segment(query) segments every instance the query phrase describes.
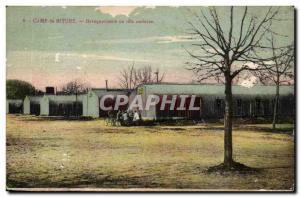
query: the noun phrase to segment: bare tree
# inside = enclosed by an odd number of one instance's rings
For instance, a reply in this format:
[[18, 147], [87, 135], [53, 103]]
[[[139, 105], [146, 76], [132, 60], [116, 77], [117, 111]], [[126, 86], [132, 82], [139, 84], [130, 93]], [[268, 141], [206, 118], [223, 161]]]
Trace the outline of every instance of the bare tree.
[[261, 18], [248, 13], [248, 7], [235, 9], [244, 9], [241, 17], [235, 17], [234, 7], [230, 7], [228, 20], [222, 25], [216, 8], [210, 7], [207, 14], [202, 11], [200, 16], [194, 12], [196, 22], [188, 22], [190, 26], [189, 33], [192, 39], [201, 40], [191, 45], [197, 47], [197, 51], [192, 51], [186, 50], [191, 57], [194, 58], [195, 62], [187, 62], [187, 68], [197, 74], [200, 81], [210, 79], [216, 79], [224, 81], [225, 85], [225, 103], [224, 126], [224, 162], [221, 166], [227, 169], [233, 169], [238, 165], [233, 159], [232, 136], [232, 118], [233, 114], [232, 97], [232, 85], [233, 79], [243, 71], [258, 71], [265, 68], [257, 63], [263, 61], [268, 61], [272, 58], [268, 57], [266, 52], [270, 48], [264, 45], [264, 41], [268, 33], [272, 32], [271, 26], [273, 21], [278, 13], [278, 9], [269, 8]]
[[273, 57], [271, 61], [265, 62], [260, 63], [266, 68], [264, 71], [260, 72], [256, 72], [256, 76], [258, 76], [258, 77], [263, 84], [275, 84], [276, 88], [276, 91], [273, 106], [273, 119], [272, 124], [273, 130], [275, 130], [277, 121], [280, 92], [280, 85], [285, 84], [289, 84], [293, 82], [294, 74], [293, 70], [294, 68], [294, 45], [292, 44], [288, 46], [285, 48], [276, 48], [275, 45], [274, 41], [274, 37], [272, 34], [271, 39], [268, 39], [270, 43]]
[[134, 74], [135, 70], [134, 63], [132, 65], [122, 70], [121, 70], [119, 79], [119, 83], [122, 88], [127, 89], [132, 89], [136, 86], [134, 78]]
[[88, 90], [89, 85], [83, 83], [76, 79], [76, 80], [71, 81], [66, 83], [66, 84], [63, 85], [61, 89], [64, 94], [78, 94], [87, 92], [87, 88]]
[[136, 69], [134, 71], [134, 79], [137, 85], [148, 83], [158, 83], [163, 81], [165, 74], [165, 73], [160, 74], [159, 68], [158, 70], [157, 68], [155, 72], [154, 73], [151, 66], [146, 66], [138, 69]]
[[134, 63], [132, 65], [125, 69], [124, 69], [120, 72], [119, 83], [122, 88], [129, 89], [133, 89], [137, 87], [138, 85], [148, 83], [157, 83], [162, 82], [165, 76], [165, 73], [160, 73], [159, 69], [156, 69], [154, 73], [151, 66], [146, 66], [139, 68], [135, 68]]
[[79, 82], [81, 81], [77, 79], [72, 81], [71, 81], [62, 86], [62, 92], [65, 94], [75, 94], [75, 116], [78, 117], [78, 94], [82, 93], [86, 93], [88, 89], [88, 85], [81, 82]]

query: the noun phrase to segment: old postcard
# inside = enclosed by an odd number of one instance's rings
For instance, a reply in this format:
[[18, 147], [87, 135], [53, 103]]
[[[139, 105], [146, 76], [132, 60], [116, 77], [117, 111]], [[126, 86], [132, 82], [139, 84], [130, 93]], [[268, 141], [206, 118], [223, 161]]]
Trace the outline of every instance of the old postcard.
[[97, 7], [85, 6], [7, 6], [6, 11], [6, 166], [6, 186], [9, 191], [207, 191], [240, 191], [251, 192], [282, 191], [295, 192], [295, 101], [294, 82], [295, 68], [294, 39], [295, 8], [291, 6], [273, 7], [266, 6], [262, 7], [166, 6], [103, 6]]

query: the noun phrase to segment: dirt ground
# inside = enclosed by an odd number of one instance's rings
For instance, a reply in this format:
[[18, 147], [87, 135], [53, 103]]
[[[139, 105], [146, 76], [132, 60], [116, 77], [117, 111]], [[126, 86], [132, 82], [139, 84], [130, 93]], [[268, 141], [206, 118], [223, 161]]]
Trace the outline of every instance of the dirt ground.
[[240, 173], [206, 173], [204, 169], [221, 163], [223, 158], [223, 136], [222, 125], [214, 124], [202, 124], [191, 126], [114, 127], [106, 126], [103, 120], [80, 121], [48, 120], [31, 116], [21, 116], [7, 115], [7, 129], [6, 133], [7, 139], [6, 153], [7, 169], [7, 188], [148, 188], [222, 190], [294, 190], [294, 147], [293, 124], [280, 124], [280, 132], [271, 132], [270, 125], [265, 124], [247, 125], [235, 125], [233, 135], [234, 160], [260, 170], [257, 172], [244, 174]]

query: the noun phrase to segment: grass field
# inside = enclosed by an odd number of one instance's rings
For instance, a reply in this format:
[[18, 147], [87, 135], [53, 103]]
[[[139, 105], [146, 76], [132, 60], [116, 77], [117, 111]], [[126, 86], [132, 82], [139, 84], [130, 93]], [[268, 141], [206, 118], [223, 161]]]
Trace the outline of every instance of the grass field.
[[141, 188], [206, 189], [222, 189], [231, 190], [239, 189], [268, 190], [272, 189], [281, 190], [293, 190], [294, 178], [294, 138], [292, 134], [293, 125], [285, 124], [280, 125], [280, 132], [276, 133], [270, 131], [270, 125], [263, 124], [259, 125], [241, 125], [234, 128], [233, 137], [235, 160], [251, 167], [259, 168], [258, 172], [246, 174], [233, 173], [225, 174], [216, 173], [208, 174], [204, 170], [209, 167], [221, 163], [223, 158], [223, 138], [222, 125], [214, 124], [201, 124], [193, 126], [164, 126], [142, 127], [114, 127], [104, 126], [104, 120], [80, 121], [47, 120], [36, 117], [7, 115], [7, 188], [14, 188], [103, 188]]

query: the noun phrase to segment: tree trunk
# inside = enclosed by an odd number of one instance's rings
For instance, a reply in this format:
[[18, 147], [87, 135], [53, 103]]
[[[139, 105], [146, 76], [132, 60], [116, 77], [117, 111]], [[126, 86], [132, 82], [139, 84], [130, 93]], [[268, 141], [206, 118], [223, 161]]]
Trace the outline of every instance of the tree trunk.
[[274, 131], [276, 128], [277, 116], [278, 112], [279, 96], [279, 85], [281, 84], [277, 83], [276, 84], [276, 92], [274, 105], [273, 108], [274, 106], [273, 111], [273, 116], [272, 127]]
[[225, 106], [224, 125], [224, 164], [227, 168], [231, 168], [233, 163], [232, 148], [232, 118], [233, 114], [232, 103], [232, 79], [229, 77], [225, 77]]

